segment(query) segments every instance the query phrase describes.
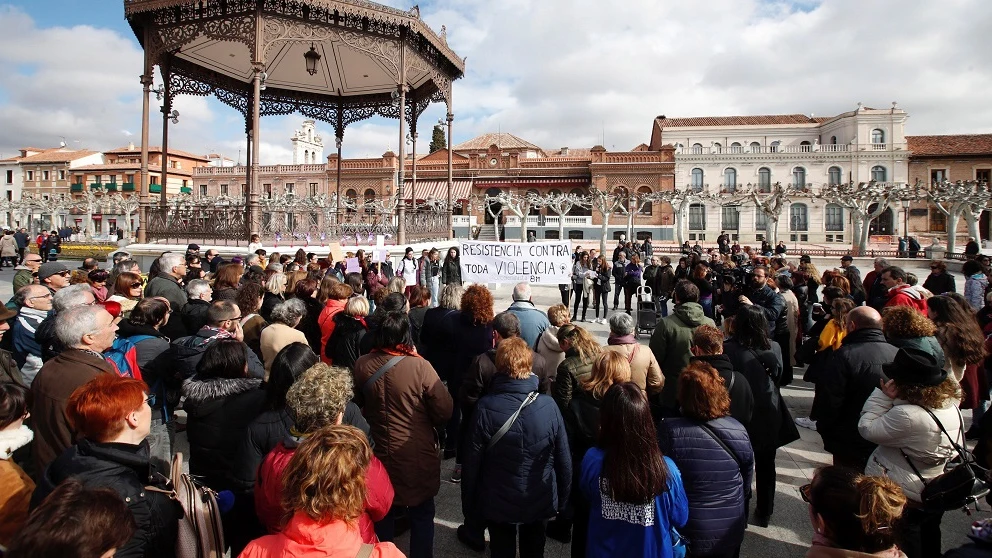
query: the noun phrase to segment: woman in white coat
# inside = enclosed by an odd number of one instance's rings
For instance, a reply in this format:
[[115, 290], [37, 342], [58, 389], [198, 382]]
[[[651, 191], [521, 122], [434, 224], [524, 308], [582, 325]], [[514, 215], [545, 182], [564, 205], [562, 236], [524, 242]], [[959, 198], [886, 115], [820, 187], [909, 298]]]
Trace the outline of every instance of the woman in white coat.
[[883, 372], [889, 379], [873, 392], [864, 405], [859, 423], [859, 432], [864, 439], [879, 445], [871, 455], [865, 471], [866, 475], [886, 476], [900, 485], [909, 501], [902, 518], [902, 549], [909, 558], [935, 557], [941, 555], [941, 539], [940, 524], [943, 511], [924, 509], [920, 501], [925, 479], [929, 480], [943, 473], [945, 464], [957, 454], [949, 437], [958, 445], [964, 446], [962, 417], [956, 406], [961, 397], [960, 385], [939, 365], [935, 357], [927, 352], [912, 348], [899, 349], [893, 362], [883, 366]]

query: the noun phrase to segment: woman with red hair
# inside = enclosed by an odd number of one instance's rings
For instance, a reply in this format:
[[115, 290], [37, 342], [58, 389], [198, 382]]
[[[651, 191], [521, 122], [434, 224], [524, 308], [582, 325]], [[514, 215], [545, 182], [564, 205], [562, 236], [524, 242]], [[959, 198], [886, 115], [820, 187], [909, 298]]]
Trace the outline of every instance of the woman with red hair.
[[178, 522], [183, 514], [182, 508], [167, 495], [146, 489], [150, 483], [165, 489], [166, 479], [156, 472], [149, 460], [147, 437], [150, 432], [153, 399], [145, 382], [104, 373], [75, 390], [67, 400], [66, 415], [78, 441], [47, 467], [34, 494], [34, 501], [39, 502], [60, 484], [70, 478], [78, 479], [86, 488], [112, 488], [127, 505], [134, 518], [137, 528], [133, 537], [118, 551], [119, 555], [137, 555], [151, 557], [173, 556]]

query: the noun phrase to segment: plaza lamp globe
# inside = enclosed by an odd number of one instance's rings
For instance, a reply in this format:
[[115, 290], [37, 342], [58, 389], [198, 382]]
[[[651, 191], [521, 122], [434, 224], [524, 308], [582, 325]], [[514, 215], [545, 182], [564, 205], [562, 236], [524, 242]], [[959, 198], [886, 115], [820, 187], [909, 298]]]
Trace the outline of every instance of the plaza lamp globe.
[[304, 54], [307, 72], [312, 76], [317, 73], [317, 65], [322, 56], [315, 50], [315, 47], [312, 43], [310, 50]]

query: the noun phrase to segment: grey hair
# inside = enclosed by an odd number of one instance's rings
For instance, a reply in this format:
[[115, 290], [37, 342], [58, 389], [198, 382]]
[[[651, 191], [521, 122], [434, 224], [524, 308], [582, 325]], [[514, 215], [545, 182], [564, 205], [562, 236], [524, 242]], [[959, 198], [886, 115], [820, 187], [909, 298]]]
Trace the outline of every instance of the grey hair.
[[880, 257], [875, 259], [873, 263], [879, 265], [883, 267], [889, 267], [890, 265], [886, 258], [882, 258]]
[[625, 313], [616, 313], [609, 318], [609, 324], [612, 335], [623, 336], [633, 333], [634, 329], [634, 321], [632, 317]]
[[306, 313], [306, 308], [303, 302], [297, 298], [292, 298], [276, 305], [271, 312], [271, 321], [281, 323], [293, 327]]
[[186, 291], [189, 298], [198, 299], [203, 293], [212, 291], [209, 281], [201, 279], [193, 279], [186, 287]]
[[95, 333], [99, 328], [98, 316], [106, 312], [102, 307], [90, 306], [77, 306], [59, 313], [55, 326], [55, 336], [65, 347], [80, 347], [83, 335]]
[[253, 265], [257, 265], [261, 262], [261, 257], [257, 254], [252, 253], [246, 256], [245, 261], [246, 267]]
[[455, 310], [460, 310], [461, 299], [464, 292], [463, 286], [453, 283], [449, 283], [443, 288], [439, 298], [439, 306], [443, 308]]
[[185, 257], [181, 254], [174, 252], [167, 252], [159, 257], [159, 267], [163, 273], [172, 273], [173, 268], [185, 264]]
[[37, 289], [45, 289], [41, 296], [48, 292], [47, 288], [41, 285], [28, 284], [18, 289], [14, 296], [14, 303], [19, 307], [24, 307], [28, 299], [32, 297], [32, 293]]
[[532, 295], [532, 289], [528, 283], [519, 283], [515, 285], [512, 294], [512, 299], [515, 301], [527, 301], [531, 299]]
[[268, 280], [265, 285], [267, 292], [278, 295], [285, 291], [285, 287], [287, 283], [287, 277], [282, 273], [274, 273]]
[[72, 308], [91, 304], [95, 299], [91, 288], [86, 282], [62, 288], [55, 293], [53, 299], [53, 308], [57, 314]]

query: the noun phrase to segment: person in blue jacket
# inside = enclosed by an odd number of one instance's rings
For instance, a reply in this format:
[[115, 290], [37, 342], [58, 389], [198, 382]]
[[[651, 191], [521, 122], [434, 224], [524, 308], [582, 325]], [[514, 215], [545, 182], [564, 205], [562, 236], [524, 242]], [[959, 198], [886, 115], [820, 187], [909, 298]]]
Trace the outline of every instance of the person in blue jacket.
[[682, 472], [689, 505], [689, 519], [682, 533], [691, 543], [692, 557], [731, 558], [739, 556], [746, 526], [754, 459], [750, 441], [745, 426], [730, 416], [730, 398], [723, 379], [714, 367], [702, 361], [693, 361], [678, 376], [678, 398], [682, 417], [663, 418], [658, 425], [659, 444], [663, 453], [673, 459]]
[[462, 474], [462, 506], [466, 516], [481, 516], [489, 530], [491, 557], [496, 558], [515, 558], [518, 544], [521, 557], [544, 556], [546, 523], [564, 509], [570, 495], [572, 476], [572, 463], [563, 419], [554, 400], [548, 395], [538, 394], [538, 377], [532, 374], [532, 352], [525, 341], [517, 337], [503, 340], [497, 347], [495, 364], [498, 372], [492, 381], [489, 393], [479, 399], [472, 417]]
[[646, 395], [635, 383], [628, 382], [612, 385], [604, 397], [600, 410], [600, 428], [598, 444], [587, 452], [582, 462], [580, 488], [590, 507], [586, 555], [591, 558], [620, 556], [669, 558], [675, 556], [674, 546], [680, 538], [677, 530], [684, 528], [688, 519], [688, 504], [679, 469], [671, 459], [662, 455]]

